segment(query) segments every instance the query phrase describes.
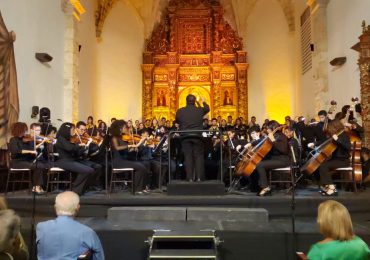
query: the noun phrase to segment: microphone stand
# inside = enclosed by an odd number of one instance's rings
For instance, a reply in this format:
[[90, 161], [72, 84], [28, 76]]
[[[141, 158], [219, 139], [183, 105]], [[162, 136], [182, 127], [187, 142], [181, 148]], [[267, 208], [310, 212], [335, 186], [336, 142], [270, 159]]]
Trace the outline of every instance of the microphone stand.
[[303, 175], [299, 176], [299, 177], [296, 181], [296, 173], [299, 169], [299, 166], [297, 162], [293, 146], [292, 144], [289, 144], [291, 155], [291, 183], [292, 181], [291, 192], [292, 196], [291, 197], [291, 211], [292, 231], [292, 253], [293, 259], [297, 258], [296, 257], [296, 243], [295, 238], [296, 240], [295, 221], [295, 211], [296, 207], [295, 194], [296, 185], [299, 180]]

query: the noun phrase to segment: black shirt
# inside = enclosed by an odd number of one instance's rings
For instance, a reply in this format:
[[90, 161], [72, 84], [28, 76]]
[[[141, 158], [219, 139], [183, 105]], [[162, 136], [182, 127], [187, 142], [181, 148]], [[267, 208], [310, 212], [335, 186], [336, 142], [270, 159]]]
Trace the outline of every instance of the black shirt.
[[56, 150], [59, 154], [59, 159], [62, 160], [74, 160], [81, 156], [84, 152], [85, 148], [76, 144], [71, 143], [71, 142], [63, 137], [59, 136], [55, 145]]
[[28, 161], [36, 159], [35, 158], [35, 156], [30, 154], [22, 154], [22, 150], [31, 150], [30, 146], [28, 143], [24, 143], [23, 140], [23, 138], [16, 137], [12, 137], [9, 142], [9, 150], [11, 155], [11, 159], [14, 160], [24, 160]]
[[176, 114], [176, 120], [179, 124], [181, 130], [202, 130], [203, 128], [203, 118], [210, 110], [209, 106], [204, 102], [203, 103], [203, 107], [196, 107], [195, 105], [191, 105], [189, 104], [185, 107], [179, 109]]

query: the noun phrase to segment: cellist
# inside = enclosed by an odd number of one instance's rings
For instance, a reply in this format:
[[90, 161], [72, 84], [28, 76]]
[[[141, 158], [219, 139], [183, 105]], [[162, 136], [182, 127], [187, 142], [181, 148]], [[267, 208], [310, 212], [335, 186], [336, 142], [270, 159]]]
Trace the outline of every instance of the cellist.
[[273, 144], [272, 148], [262, 161], [256, 166], [256, 171], [259, 176], [259, 184], [261, 191], [256, 195], [261, 196], [271, 195], [271, 188], [268, 183], [267, 176], [267, 171], [276, 168], [281, 168], [286, 167], [290, 165], [290, 160], [288, 146], [288, 141], [286, 136], [280, 131], [276, 131], [273, 134], [273, 131], [280, 127], [279, 123], [275, 120], [271, 120], [267, 125], [267, 129], [268, 137]]
[[331, 158], [320, 165], [318, 169], [320, 175], [321, 193], [324, 196], [333, 196], [338, 194], [335, 186], [332, 181], [331, 170], [341, 167], [348, 167], [349, 165], [350, 150], [351, 146], [349, 137], [344, 131], [344, 124], [338, 119], [329, 122], [327, 129], [328, 135], [332, 137], [334, 142], [337, 144], [337, 148], [333, 153]]

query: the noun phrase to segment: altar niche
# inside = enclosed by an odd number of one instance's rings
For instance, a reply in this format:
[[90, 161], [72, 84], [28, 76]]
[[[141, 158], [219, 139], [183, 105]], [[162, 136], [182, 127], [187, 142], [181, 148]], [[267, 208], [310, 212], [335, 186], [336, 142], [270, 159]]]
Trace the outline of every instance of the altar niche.
[[220, 116], [226, 119], [230, 114], [234, 118], [239, 117], [248, 118], [247, 54], [243, 49], [242, 39], [238, 36], [236, 32], [223, 18], [223, 9], [218, 1], [210, 0], [171, 0], [164, 13], [160, 22], [154, 29], [146, 43], [142, 66], [143, 78], [143, 95], [142, 112], [144, 118], [160, 118], [165, 117], [170, 120], [174, 120], [176, 110], [185, 105], [185, 98], [187, 94], [194, 94], [197, 98], [204, 97], [211, 108], [210, 117]]

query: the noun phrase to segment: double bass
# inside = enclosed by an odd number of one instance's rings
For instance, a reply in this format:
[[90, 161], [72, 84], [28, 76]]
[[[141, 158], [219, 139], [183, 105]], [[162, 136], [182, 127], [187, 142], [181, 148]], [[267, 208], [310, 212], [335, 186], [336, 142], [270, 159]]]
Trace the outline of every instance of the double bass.
[[[258, 164], [269, 152], [272, 149], [273, 143], [267, 135], [259, 144], [254, 147], [253, 147], [251, 151], [246, 152], [246, 156], [243, 155], [243, 159], [236, 165], [236, 169], [235, 170], [237, 175], [239, 175], [250, 176], [253, 172]], [[274, 134], [279, 130], [280, 130], [285, 126], [279, 126], [271, 133]]]

